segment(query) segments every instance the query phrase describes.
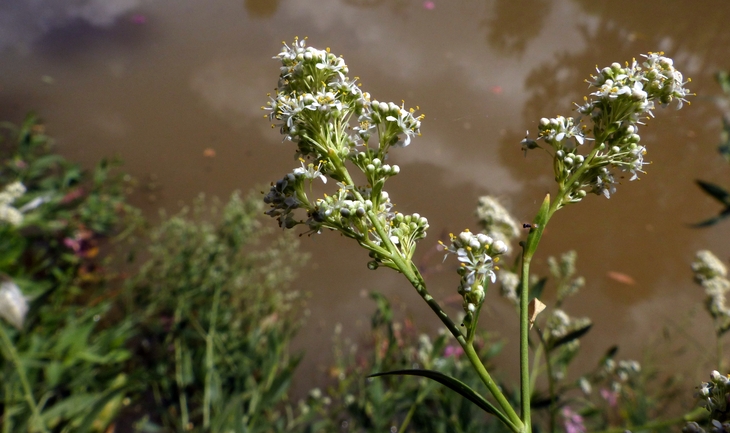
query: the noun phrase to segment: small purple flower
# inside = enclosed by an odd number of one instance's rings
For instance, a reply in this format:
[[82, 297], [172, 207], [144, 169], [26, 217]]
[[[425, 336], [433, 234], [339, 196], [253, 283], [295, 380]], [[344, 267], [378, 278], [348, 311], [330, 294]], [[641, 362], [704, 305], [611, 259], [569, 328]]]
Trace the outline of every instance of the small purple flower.
[[566, 433], [585, 433], [586, 431], [582, 416], [575, 412], [569, 407], [565, 406], [562, 410], [562, 415], [564, 419], [564, 425]]
[[444, 350], [443, 356], [446, 358], [452, 357], [452, 356], [457, 359], [463, 354], [464, 354], [464, 351], [462, 347], [458, 345], [448, 345]]
[[601, 388], [600, 393], [601, 397], [608, 403], [610, 407], [616, 407], [618, 398], [618, 393], [605, 388]]

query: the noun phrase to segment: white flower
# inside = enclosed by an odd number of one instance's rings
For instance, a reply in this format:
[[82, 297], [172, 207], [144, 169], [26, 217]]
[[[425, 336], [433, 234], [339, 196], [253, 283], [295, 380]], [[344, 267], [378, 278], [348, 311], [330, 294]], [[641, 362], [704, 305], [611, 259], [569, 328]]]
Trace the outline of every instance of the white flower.
[[12, 280], [6, 279], [0, 283], [0, 317], [4, 319], [13, 326], [18, 329], [22, 329], [23, 323], [28, 310], [28, 304], [26, 299], [16, 284]]
[[10, 184], [6, 185], [2, 192], [0, 192], [0, 222], [6, 222], [14, 226], [19, 226], [23, 220], [22, 212], [12, 206], [11, 206], [15, 199], [23, 195], [26, 191], [26, 189], [22, 183], [17, 181]]

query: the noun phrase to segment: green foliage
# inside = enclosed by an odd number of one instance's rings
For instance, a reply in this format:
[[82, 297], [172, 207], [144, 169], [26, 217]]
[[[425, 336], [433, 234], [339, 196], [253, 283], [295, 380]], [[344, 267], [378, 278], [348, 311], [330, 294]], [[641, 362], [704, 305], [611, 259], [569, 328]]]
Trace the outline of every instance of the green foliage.
[[113, 274], [106, 271], [97, 254], [99, 241], [123, 235], [122, 227], [133, 230], [139, 220], [137, 211], [125, 203], [123, 179], [111, 171], [116, 164], [102, 161], [92, 173], [86, 173], [77, 165], [52, 152], [51, 142], [37, 119], [31, 114], [20, 127], [3, 124], [0, 148], [0, 186], [20, 180], [28, 191], [13, 204], [25, 212], [23, 222], [17, 227], [0, 221], [0, 273], [16, 283], [31, 306], [21, 329], [17, 330], [0, 320], [2, 357], [0, 361], [0, 422], [5, 432], [48, 431], [102, 431], [113, 419], [131, 385], [123, 367], [130, 354], [125, 345], [132, 332], [131, 321], [114, 319], [111, 312], [117, 292], [113, 287]]
[[[150, 257], [130, 284], [127, 311], [138, 320], [139, 335], [136, 344], [133, 370], [137, 381], [145, 386], [140, 396], [155, 403], [144, 412], [149, 417], [137, 426], [147, 431], [180, 431], [208, 432], [231, 431], [260, 432], [285, 431], [292, 422], [279, 411], [300, 356], [289, 356], [287, 347], [297, 327], [295, 316], [301, 298], [299, 293], [285, 289], [294, 277], [293, 269], [302, 263], [305, 257], [296, 251], [299, 242], [289, 236], [273, 238], [264, 234], [257, 218], [262, 212], [260, 201], [253, 198], [243, 200], [236, 195], [221, 209], [221, 203], [198, 200], [193, 209], [168, 219], [151, 234]], [[256, 242], [264, 245], [257, 252]]]
[[23, 213], [22, 224], [15, 226], [0, 220], [0, 283], [17, 288], [31, 306], [19, 330], [0, 319], [0, 420], [3, 432], [71, 432], [104, 431], [133, 418], [138, 431], [284, 432], [311, 425], [305, 413], [296, 415], [286, 404], [286, 392], [300, 356], [289, 356], [288, 345], [297, 328], [297, 308], [302, 297], [287, 288], [305, 257], [296, 252], [298, 242], [290, 237], [275, 236], [260, 227], [257, 218], [263, 211], [257, 196], [243, 200], [236, 195], [225, 205], [198, 200], [193, 210], [167, 219], [150, 233], [149, 258], [137, 275], [120, 284], [123, 275], [110, 271], [117, 263], [98, 253], [110, 241], [141, 238], [141, 213], [125, 202], [125, 178], [112, 172], [117, 163], [103, 161], [90, 173], [53, 152], [51, 141], [36, 118], [31, 115], [20, 128], [5, 124], [2, 131], [0, 187], [19, 181], [28, 190], [11, 204]]
[[[483, 394], [485, 389], [479, 378], [473, 371], [461, 348], [448, 333], [441, 333], [433, 339], [424, 334], [418, 335], [410, 321], [401, 322], [395, 321], [389, 302], [380, 294], [374, 293], [370, 296], [376, 301], [377, 307], [372, 320], [372, 328], [366, 350], [359, 351], [348, 340], [343, 340], [338, 326], [335, 337], [335, 362], [329, 372], [336, 382], [328, 389], [327, 396], [316, 399], [311, 398], [304, 404], [312, 410], [319, 411], [322, 418], [327, 421], [318, 431], [334, 431], [338, 429], [350, 432], [391, 431], [392, 426], [402, 432], [469, 432], [502, 431], [502, 426], [470, 401], [436, 381], [412, 376], [388, 376], [368, 378], [371, 374], [399, 370], [436, 370], [442, 374], [456, 379]], [[475, 341], [481, 359], [487, 363], [500, 352], [503, 343], [482, 332]]]

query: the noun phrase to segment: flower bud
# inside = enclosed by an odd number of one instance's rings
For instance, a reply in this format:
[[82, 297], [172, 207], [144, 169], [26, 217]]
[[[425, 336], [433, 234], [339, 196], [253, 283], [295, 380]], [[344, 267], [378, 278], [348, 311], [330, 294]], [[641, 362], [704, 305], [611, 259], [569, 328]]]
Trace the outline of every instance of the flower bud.
[[28, 306], [27, 301], [18, 287], [11, 279], [6, 279], [0, 283], [0, 317], [4, 319], [13, 326], [18, 329], [22, 329], [23, 323], [28, 310]]

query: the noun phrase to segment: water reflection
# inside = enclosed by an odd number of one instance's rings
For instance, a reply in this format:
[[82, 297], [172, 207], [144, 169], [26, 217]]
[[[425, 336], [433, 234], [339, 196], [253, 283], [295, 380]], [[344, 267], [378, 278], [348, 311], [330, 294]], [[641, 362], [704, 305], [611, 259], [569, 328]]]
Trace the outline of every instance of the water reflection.
[[119, 17], [135, 9], [141, 4], [141, 0], [60, 0], [51, 2], [35, 2], [31, 1], [13, 2], [3, 2], [0, 6], [0, 50], [11, 47], [27, 53], [33, 43], [54, 30], [63, 28], [74, 23], [81, 22], [93, 27], [106, 28], [113, 26]]
[[[562, 211], [547, 230], [535, 269], [548, 256], [578, 247], [580, 271], [590, 283], [580, 298], [580, 314], [594, 317], [594, 339], [613, 342], [629, 333], [622, 345], [642, 345], [632, 331], [638, 326], [659, 328], [666, 311], [677, 311], [702, 300], [702, 292], [692, 285], [688, 264], [697, 248], [710, 248], [725, 256], [730, 223], [704, 232], [692, 232], [683, 225], [716, 212], [717, 205], [698, 191], [691, 180], [699, 176], [729, 185], [727, 168], [713, 150], [720, 130], [720, 114], [707, 96], [720, 92], [711, 76], [717, 69], [730, 67], [730, 32], [723, 30], [730, 17], [725, 0], [688, 3], [570, 0], [449, 2], [437, 0], [431, 10], [421, 0], [301, 0], [286, 2], [256, 0], [178, 1], [58, 1], [52, 3], [14, 2], [0, 4], [0, 49], [6, 57], [0, 68], [0, 115], [17, 121], [30, 109], [38, 109], [67, 157], [91, 165], [102, 157], [119, 153], [137, 179], [156, 178], [155, 203], [135, 198], [153, 217], [160, 205], [173, 210], [180, 201], [188, 202], [201, 191], [222, 196], [279, 178], [292, 168], [291, 149], [269, 125], [259, 109], [276, 84], [277, 64], [271, 60], [281, 41], [309, 35], [311, 43], [344, 55], [352, 72], [376, 98], [420, 106], [426, 114], [422, 135], [408, 148], [393, 153], [393, 162], [402, 166], [402, 174], [393, 180], [391, 195], [402, 212], [418, 212], [430, 218], [432, 234], [418, 247], [436, 296], [446, 300], [456, 291], [453, 275], [431, 251], [441, 233], [475, 226], [473, 213], [478, 195], [490, 193], [504, 198], [519, 219], [528, 222], [553, 183], [548, 160], [537, 153], [523, 156], [518, 143], [542, 116], [568, 115], [587, 89], [582, 81], [599, 64], [630, 59], [643, 52], [664, 49], [694, 80], [690, 88], [700, 94], [682, 114], [664, 110], [642, 132], [654, 164], [641, 182], [624, 182], [611, 200], [590, 196], [585, 202]], [[363, 252], [328, 233], [302, 242], [314, 255], [313, 269], [299, 280], [299, 289], [311, 292], [312, 321], [301, 332], [299, 345], [310, 350], [302, 368], [309, 369], [328, 359], [330, 332], [336, 322], [352, 325], [370, 314], [358, 294], [364, 289], [377, 289], [402, 302], [422, 327], [432, 325], [431, 313], [395, 273], [367, 271]], [[491, 315], [483, 324], [513, 337], [512, 312], [490, 292]], [[630, 275], [638, 284], [629, 287], [606, 277], [608, 270]], [[606, 344], [597, 344], [587, 354], [602, 352]], [[40, 80], [44, 75], [55, 78], [52, 86]]]
[[540, 32], [544, 24], [544, 20], [550, 13], [550, 2], [546, 0], [520, 0], [516, 1], [504, 0], [496, 0], [493, 5], [493, 12], [480, 23], [480, 27], [485, 29], [487, 33], [487, 41], [491, 47], [506, 55], [520, 55], [524, 53], [528, 42], [534, 39]]
[[244, 7], [251, 17], [258, 18], [267, 18], [272, 16], [277, 12], [279, 0], [244, 0]]

